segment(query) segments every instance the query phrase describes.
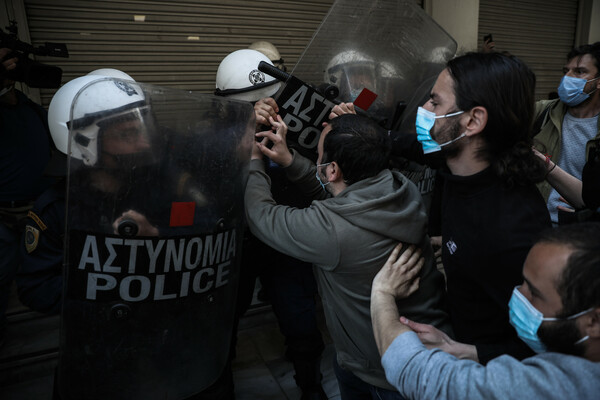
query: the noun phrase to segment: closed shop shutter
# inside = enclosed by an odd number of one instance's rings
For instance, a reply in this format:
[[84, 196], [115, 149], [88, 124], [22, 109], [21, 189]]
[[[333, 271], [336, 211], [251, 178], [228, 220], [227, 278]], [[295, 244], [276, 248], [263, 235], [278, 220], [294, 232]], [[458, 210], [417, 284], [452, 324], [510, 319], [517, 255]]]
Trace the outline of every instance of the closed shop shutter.
[[562, 68], [566, 61], [566, 55], [574, 45], [577, 19], [578, 0], [480, 0], [479, 21], [479, 41], [481, 45], [483, 36], [491, 33], [495, 42], [497, 51], [506, 51], [522, 59], [536, 74], [537, 80], [536, 99], [546, 99], [549, 92], [555, 92], [562, 76]]
[[[37, 58], [42, 62], [63, 68], [63, 83], [99, 68], [114, 68], [125, 71], [135, 79], [141, 82], [207, 93], [214, 91], [216, 71], [220, 62], [228, 53], [247, 46], [255, 40], [268, 40], [277, 46], [289, 69], [294, 65], [332, 4], [334, 0], [310, 0], [306, 1], [266, 0], [257, 1], [235, 0], [208, 1], [190, 0], [162, 1], [149, 0], [24, 0], [31, 39], [35, 46], [47, 41], [66, 43], [70, 54], [69, 59]], [[41, 103], [47, 105], [56, 89], [41, 89]]]

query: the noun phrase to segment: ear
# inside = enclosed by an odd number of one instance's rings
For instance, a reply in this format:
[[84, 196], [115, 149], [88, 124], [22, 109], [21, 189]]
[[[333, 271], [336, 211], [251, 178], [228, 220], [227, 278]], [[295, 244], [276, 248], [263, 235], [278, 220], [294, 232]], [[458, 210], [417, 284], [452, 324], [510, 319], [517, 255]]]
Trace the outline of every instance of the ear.
[[486, 108], [480, 106], [476, 106], [470, 110], [467, 114], [468, 119], [466, 124], [465, 131], [466, 135], [470, 137], [479, 134], [485, 127], [487, 125], [488, 115]]
[[588, 336], [592, 339], [600, 339], [600, 307], [597, 307], [584, 317], [582, 319], [583, 327], [582, 325], [583, 336]]
[[337, 163], [338, 162], [333, 161], [328, 167], [326, 171], [327, 175], [327, 178], [329, 182], [343, 182], [343, 175], [342, 171]]

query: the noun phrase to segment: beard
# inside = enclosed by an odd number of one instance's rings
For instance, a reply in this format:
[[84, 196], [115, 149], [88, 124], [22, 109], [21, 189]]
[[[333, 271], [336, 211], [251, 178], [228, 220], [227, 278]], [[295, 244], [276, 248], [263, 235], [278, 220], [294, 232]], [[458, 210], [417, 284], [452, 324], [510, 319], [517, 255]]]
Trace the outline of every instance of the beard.
[[[445, 129], [436, 130], [432, 132], [432, 137], [438, 144], [442, 144], [455, 139], [461, 135], [461, 130], [460, 123], [457, 118], [454, 121], [445, 127]], [[455, 142], [442, 147], [442, 152], [447, 158], [451, 158], [456, 156], [462, 151], [463, 145], [461, 142], [464, 141], [462, 139]]]
[[581, 339], [581, 334], [578, 329], [575, 320], [568, 320], [562, 321], [543, 322], [538, 329], [537, 335], [546, 346], [548, 351], [552, 351], [582, 357], [585, 349], [583, 344], [576, 344], [574, 343]]

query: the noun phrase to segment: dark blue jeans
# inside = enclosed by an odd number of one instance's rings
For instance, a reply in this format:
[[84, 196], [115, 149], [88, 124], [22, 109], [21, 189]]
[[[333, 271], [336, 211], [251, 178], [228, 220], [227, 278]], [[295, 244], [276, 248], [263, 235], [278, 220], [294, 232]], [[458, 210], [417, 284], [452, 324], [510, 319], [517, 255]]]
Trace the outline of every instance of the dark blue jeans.
[[340, 396], [342, 400], [406, 400], [398, 391], [392, 391], [375, 386], [365, 382], [356, 376], [350, 371], [342, 369], [337, 362], [336, 356], [333, 359], [333, 367], [337, 379], [340, 392]]

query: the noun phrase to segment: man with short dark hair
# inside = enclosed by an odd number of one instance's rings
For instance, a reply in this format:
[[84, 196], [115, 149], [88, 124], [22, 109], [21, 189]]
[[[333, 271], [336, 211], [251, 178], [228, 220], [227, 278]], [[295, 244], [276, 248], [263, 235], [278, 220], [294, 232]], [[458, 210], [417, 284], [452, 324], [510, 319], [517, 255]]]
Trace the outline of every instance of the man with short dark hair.
[[548, 230], [532, 248], [524, 264], [522, 285], [515, 287], [509, 304], [511, 321], [521, 338], [540, 354], [526, 359], [521, 362], [510, 356], [501, 356], [489, 362], [485, 367], [469, 360], [462, 360], [437, 349], [428, 350], [421, 342], [428, 333], [426, 327], [399, 316], [395, 300], [409, 294], [415, 284], [418, 254], [411, 249], [399, 257], [399, 249], [395, 250], [373, 282], [371, 309], [375, 334], [388, 380], [405, 396], [412, 399], [498, 399], [517, 398], [540, 399], [596, 399], [600, 390], [600, 267], [600, 224], [586, 222]]
[[553, 224], [564, 223], [575, 220], [578, 215], [568, 212], [565, 203], [560, 200], [562, 195], [574, 209], [581, 209], [586, 207], [582, 197], [582, 172], [586, 159], [586, 145], [589, 141], [600, 138], [600, 121], [598, 117], [600, 112], [600, 42], [583, 45], [572, 49], [567, 56], [567, 62], [563, 68], [564, 75], [558, 88], [559, 99], [539, 101], [536, 105], [536, 116], [542, 125], [535, 139], [543, 145], [538, 148], [547, 154], [547, 170], [546, 181], [538, 185], [546, 200]]
[[[371, 328], [369, 306], [372, 280], [389, 252], [397, 241], [417, 244], [425, 249], [425, 264], [421, 277], [421, 287], [410, 300], [401, 302], [401, 309], [419, 321], [428, 321], [444, 331], [449, 329], [447, 315], [442, 309], [443, 277], [434, 265], [433, 252], [426, 234], [427, 217], [423, 202], [416, 186], [401, 174], [387, 169], [389, 158], [389, 139], [387, 133], [372, 121], [356, 115], [347, 115], [333, 120], [323, 131], [319, 139], [317, 165], [287, 147], [285, 140], [287, 128], [280, 117], [269, 119], [276, 131], [258, 132], [257, 137], [266, 138], [254, 147], [245, 197], [246, 212], [250, 229], [257, 237], [277, 250], [313, 264], [328, 326], [337, 353], [334, 366], [342, 399], [366, 398], [402, 399], [386, 380]], [[262, 161], [263, 154], [284, 168], [288, 178], [316, 200], [307, 208], [296, 208], [277, 204], [272, 197], [269, 180]]]

